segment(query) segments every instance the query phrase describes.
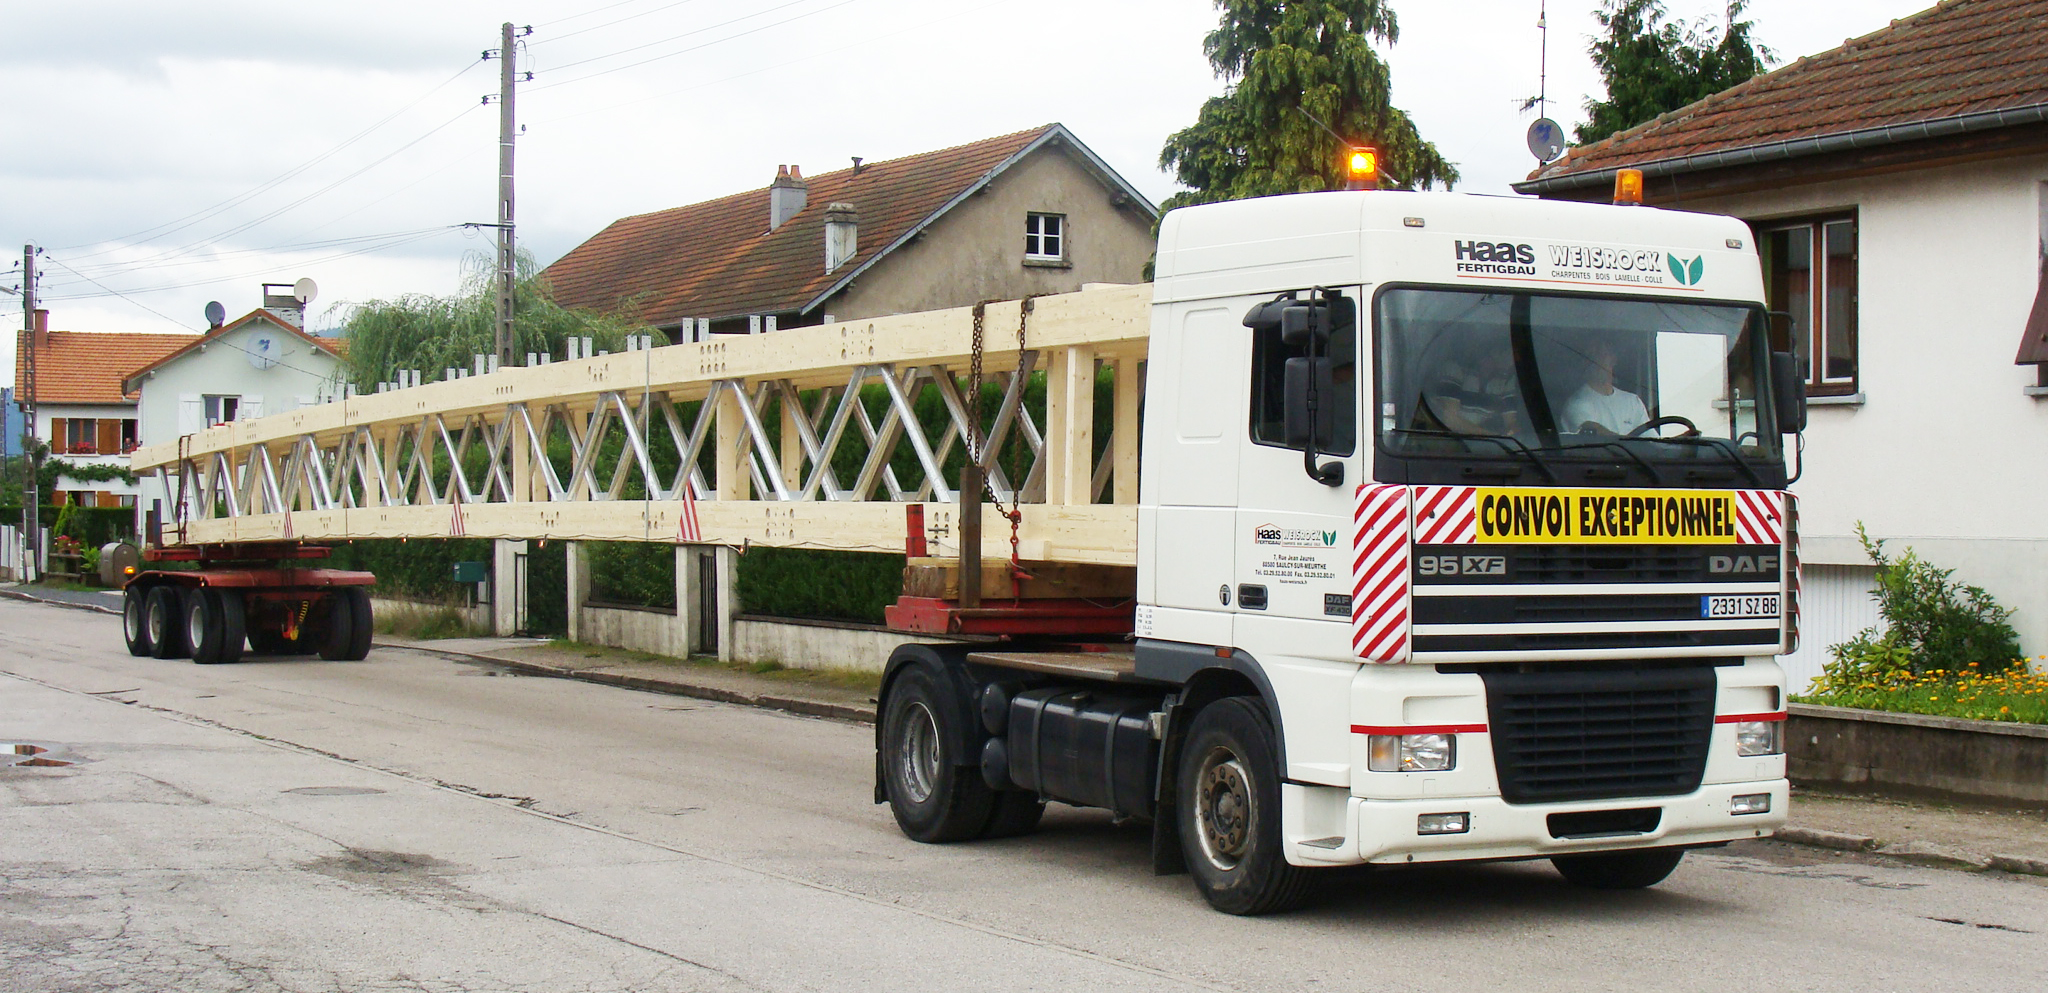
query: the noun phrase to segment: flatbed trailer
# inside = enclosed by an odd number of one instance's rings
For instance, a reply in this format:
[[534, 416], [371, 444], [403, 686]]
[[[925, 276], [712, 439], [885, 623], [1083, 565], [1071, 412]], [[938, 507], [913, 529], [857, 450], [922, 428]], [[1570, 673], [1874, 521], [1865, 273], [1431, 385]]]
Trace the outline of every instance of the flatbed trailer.
[[123, 587], [124, 640], [132, 655], [165, 659], [186, 657], [203, 664], [238, 662], [245, 653], [263, 655], [317, 654], [326, 660], [361, 660], [367, 656], [373, 631], [373, 611], [367, 589], [376, 582], [373, 573], [306, 566], [332, 554], [329, 546], [294, 542], [247, 542], [146, 548], [142, 557], [145, 563], [183, 564], [189, 567], [139, 570]]

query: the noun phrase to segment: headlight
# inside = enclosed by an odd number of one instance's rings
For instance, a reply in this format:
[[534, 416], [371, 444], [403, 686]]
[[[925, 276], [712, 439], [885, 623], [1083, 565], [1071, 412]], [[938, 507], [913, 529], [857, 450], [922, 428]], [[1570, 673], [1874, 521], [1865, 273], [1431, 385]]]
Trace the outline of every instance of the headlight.
[[1455, 768], [1456, 735], [1452, 733], [1425, 733], [1404, 735], [1369, 735], [1368, 767], [1371, 772], [1390, 772], [1446, 771]]
[[1735, 724], [1737, 754], [1741, 756], [1762, 756], [1783, 754], [1782, 735], [1784, 721], [1743, 721]]

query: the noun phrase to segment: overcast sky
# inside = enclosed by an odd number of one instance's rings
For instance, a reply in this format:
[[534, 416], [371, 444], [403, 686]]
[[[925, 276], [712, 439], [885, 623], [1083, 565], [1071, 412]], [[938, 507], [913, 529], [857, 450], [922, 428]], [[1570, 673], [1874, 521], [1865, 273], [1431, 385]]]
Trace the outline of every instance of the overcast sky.
[[[0, 1], [0, 135], [0, 286], [19, 285], [19, 245], [44, 246], [42, 293], [56, 330], [199, 331], [209, 299], [238, 316], [259, 304], [260, 282], [318, 281], [311, 324], [333, 325], [343, 304], [410, 293], [451, 294], [490, 237], [452, 226], [492, 219], [498, 113], [479, 99], [497, 88], [498, 63], [479, 61], [505, 19], [534, 27], [518, 65], [535, 74], [519, 91], [518, 214], [520, 243], [546, 264], [617, 218], [764, 186], [780, 162], [815, 173], [1061, 121], [1156, 203], [1177, 187], [1156, 165], [1159, 146], [1222, 87], [1202, 58], [1201, 38], [1217, 21], [1211, 0], [624, 0], [192, 2]], [[1540, 0], [1392, 0], [1402, 32], [1389, 50], [1394, 100], [1463, 172], [1462, 190], [1500, 193], [1531, 169], [1518, 102], [1538, 89]], [[1757, 37], [1788, 63], [1928, 6], [1929, 0], [1754, 0]], [[1552, 115], [1569, 129], [1599, 82], [1586, 54], [1596, 0], [1549, 0], [1549, 81]], [[1718, 13], [1722, 0], [1666, 0], [1683, 19]], [[0, 296], [0, 326], [19, 328], [19, 296]], [[11, 383], [15, 334], [0, 347], [0, 372]]]

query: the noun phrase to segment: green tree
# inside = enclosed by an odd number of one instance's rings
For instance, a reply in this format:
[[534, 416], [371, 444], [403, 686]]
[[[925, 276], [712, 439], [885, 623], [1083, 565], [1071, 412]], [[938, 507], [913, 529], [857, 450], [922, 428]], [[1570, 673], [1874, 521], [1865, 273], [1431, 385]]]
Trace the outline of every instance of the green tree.
[[1750, 0], [1728, 0], [1722, 26], [1716, 31], [1709, 17], [1687, 24], [1668, 19], [1663, 0], [1604, 0], [1595, 16], [1606, 32], [1592, 40], [1588, 50], [1603, 80], [1606, 98], [1586, 101], [1588, 120], [1574, 130], [1578, 144], [1598, 141], [1743, 82], [1766, 71], [1775, 58], [1773, 51], [1752, 41], [1753, 22], [1742, 18]]
[[[428, 379], [437, 379], [446, 367], [473, 368], [473, 356], [495, 351], [495, 261], [484, 255], [473, 255], [466, 261], [462, 291], [452, 298], [417, 294], [353, 304], [346, 311], [343, 328], [348, 347], [346, 377], [365, 393], [374, 389], [376, 383], [395, 380], [399, 370], [420, 370]], [[572, 335], [593, 337], [596, 349], [623, 351], [625, 335], [650, 331], [631, 315], [601, 315], [563, 307], [554, 300], [531, 255], [519, 253], [515, 286], [515, 354], [548, 352], [560, 360], [566, 353], [566, 339]]]
[[1345, 181], [1344, 152], [1347, 145], [1370, 144], [1380, 151], [1382, 173], [1395, 185], [1411, 188], [1448, 187], [1459, 178], [1456, 167], [1420, 136], [1408, 115], [1391, 105], [1389, 71], [1371, 45], [1375, 41], [1393, 44], [1399, 36], [1395, 15], [1383, 0], [1215, 0], [1222, 13], [1220, 26], [1205, 38], [1204, 50], [1215, 72], [1231, 86], [1225, 94], [1205, 101], [1194, 124], [1167, 139], [1159, 163], [1190, 189], [1168, 198], [1165, 208], [1250, 197], [1341, 188]]

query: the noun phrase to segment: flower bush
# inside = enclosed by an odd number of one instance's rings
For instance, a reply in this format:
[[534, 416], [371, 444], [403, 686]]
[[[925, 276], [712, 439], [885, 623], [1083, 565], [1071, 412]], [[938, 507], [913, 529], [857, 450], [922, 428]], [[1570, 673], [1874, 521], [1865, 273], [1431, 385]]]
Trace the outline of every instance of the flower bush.
[[2030, 660], [2016, 660], [1994, 672], [1984, 672], [1973, 662], [1958, 670], [1933, 669], [1919, 673], [1901, 664], [1887, 668], [1867, 656], [1850, 663], [1840, 655], [1827, 664], [1812, 693], [1794, 699], [1806, 703], [1994, 721], [2048, 724], [2048, 674], [2037, 670], [2048, 654]]

